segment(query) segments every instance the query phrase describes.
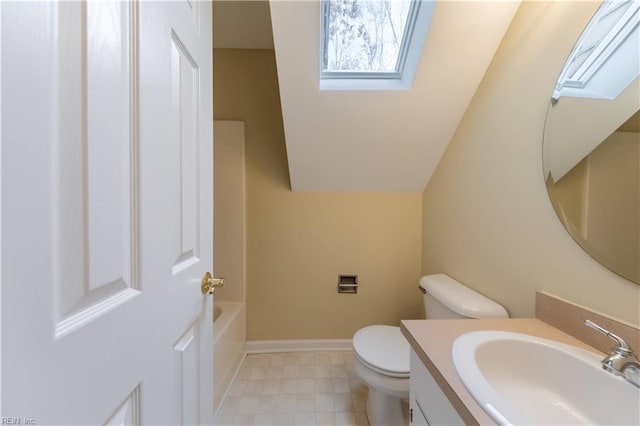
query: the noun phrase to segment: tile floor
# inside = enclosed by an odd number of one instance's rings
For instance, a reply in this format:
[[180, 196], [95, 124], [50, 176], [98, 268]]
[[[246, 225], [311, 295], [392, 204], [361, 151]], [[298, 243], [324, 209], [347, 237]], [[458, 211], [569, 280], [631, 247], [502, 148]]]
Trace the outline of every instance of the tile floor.
[[316, 425], [320, 426], [339, 425], [369, 426], [364, 410], [368, 388], [356, 375], [352, 365], [353, 355], [351, 351], [330, 351], [328, 352], [301, 352], [247, 355], [219, 410], [215, 424], [220, 426], [225, 425]]

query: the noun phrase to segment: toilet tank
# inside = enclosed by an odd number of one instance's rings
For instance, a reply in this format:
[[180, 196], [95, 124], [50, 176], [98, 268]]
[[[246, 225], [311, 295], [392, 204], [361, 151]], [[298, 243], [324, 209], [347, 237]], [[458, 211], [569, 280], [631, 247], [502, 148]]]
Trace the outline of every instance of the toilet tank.
[[420, 279], [419, 286], [422, 292], [425, 306], [426, 318], [431, 319], [507, 318], [508, 314], [503, 306], [467, 287], [445, 274], [426, 275]]

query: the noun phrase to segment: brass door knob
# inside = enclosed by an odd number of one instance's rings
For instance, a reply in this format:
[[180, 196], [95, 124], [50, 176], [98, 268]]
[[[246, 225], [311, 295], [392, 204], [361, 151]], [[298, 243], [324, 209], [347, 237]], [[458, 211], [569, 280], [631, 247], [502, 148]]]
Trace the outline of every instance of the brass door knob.
[[201, 286], [201, 290], [203, 294], [214, 294], [215, 288], [224, 286], [225, 278], [214, 278], [210, 272], [206, 272], [202, 277]]

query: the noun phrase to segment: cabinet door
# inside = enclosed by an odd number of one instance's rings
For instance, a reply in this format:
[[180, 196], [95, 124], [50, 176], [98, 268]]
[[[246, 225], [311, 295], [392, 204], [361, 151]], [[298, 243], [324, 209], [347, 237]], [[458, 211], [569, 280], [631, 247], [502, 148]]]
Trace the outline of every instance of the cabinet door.
[[422, 408], [417, 400], [411, 397], [410, 406], [410, 417], [412, 425], [421, 426], [425, 426], [423, 425], [429, 426], [429, 422], [427, 420]]
[[414, 350], [411, 350], [410, 379], [410, 398], [412, 414], [412, 425], [464, 425], [463, 421], [426, 368]]

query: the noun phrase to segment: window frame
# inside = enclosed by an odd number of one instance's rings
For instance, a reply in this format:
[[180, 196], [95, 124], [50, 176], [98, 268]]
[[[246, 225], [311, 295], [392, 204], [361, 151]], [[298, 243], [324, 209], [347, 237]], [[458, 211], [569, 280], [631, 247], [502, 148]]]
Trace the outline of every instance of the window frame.
[[327, 33], [329, 14], [329, 0], [320, 0], [320, 36], [319, 69], [319, 90], [409, 90], [412, 85], [431, 21], [436, 0], [412, 0], [404, 30], [395, 71], [328, 71], [324, 69], [327, 60], [326, 49], [328, 44]]

